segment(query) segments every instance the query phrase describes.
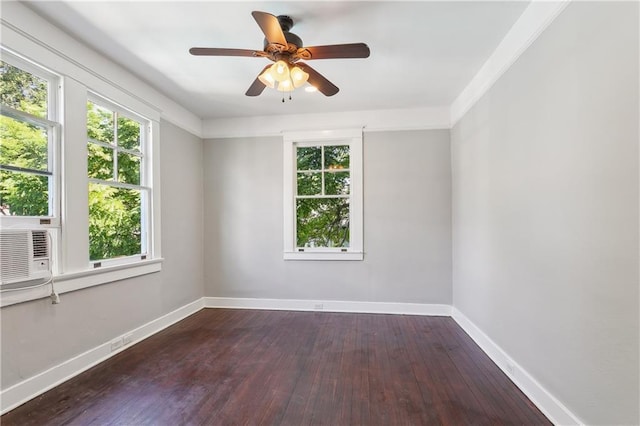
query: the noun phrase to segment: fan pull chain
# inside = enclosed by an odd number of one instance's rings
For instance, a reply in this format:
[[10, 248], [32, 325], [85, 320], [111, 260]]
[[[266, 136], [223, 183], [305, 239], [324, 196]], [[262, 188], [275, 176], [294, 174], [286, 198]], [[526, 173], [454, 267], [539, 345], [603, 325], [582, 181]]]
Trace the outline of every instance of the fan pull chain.
[[[293, 100], [292, 99], [292, 95], [291, 94], [294, 89], [294, 87], [293, 80], [291, 76], [289, 76], [289, 80], [291, 84], [291, 88], [289, 92], [289, 101]], [[286, 93], [283, 91], [282, 103], [285, 103], [285, 97], [284, 93]]]
[[291, 94], [295, 87], [293, 81], [293, 77], [292, 79], [291, 74], [289, 74], [289, 79], [291, 83], [291, 91], [289, 93], [289, 99], [291, 102], [292, 98]]

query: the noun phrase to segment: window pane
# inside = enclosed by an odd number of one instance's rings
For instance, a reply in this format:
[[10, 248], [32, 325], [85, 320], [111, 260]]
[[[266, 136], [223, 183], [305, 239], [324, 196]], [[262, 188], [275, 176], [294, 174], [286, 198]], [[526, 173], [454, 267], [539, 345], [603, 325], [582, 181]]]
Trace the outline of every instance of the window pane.
[[349, 247], [349, 202], [348, 198], [334, 198], [332, 199], [298, 199], [296, 203], [296, 233], [297, 247]]
[[345, 195], [349, 194], [350, 186], [350, 172], [326, 172], [325, 175], [325, 195]]
[[297, 157], [297, 170], [321, 170], [322, 167], [321, 162], [321, 147], [298, 147], [296, 151]]
[[140, 123], [124, 117], [118, 117], [118, 145], [124, 149], [133, 150], [140, 150]]
[[297, 195], [320, 195], [322, 191], [322, 178], [321, 173], [298, 173], [297, 182]]
[[28, 169], [48, 171], [48, 133], [47, 129], [30, 124], [5, 116], [0, 116], [0, 164], [14, 166]]
[[31, 174], [0, 170], [0, 202], [1, 210], [0, 215], [33, 216], [49, 216], [49, 177]]
[[138, 185], [140, 184], [140, 162], [141, 158], [137, 156], [132, 155], [125, 153], [118, 153], [118, 181], [120, 182]]
[[43, 118], [47, 118], [48, 86], [47, 81], [36, 76], [4, 62], [0, 60], [0, 100], [2, 104], [21, 111]]
[[113, 180], [113, 149], [90, 143], [88, 145], [88, 176], [91, 178], [103, 180]]
[[99, 260], [141, 254], [141, 191], [117, 188], [106, 185], [89, 184], [89, 210], [90, 260]]
[[342, 145], [338, 146], [325, 146], [324, 149], [325, 169], [331, 170], [338, 169], [348, 169], [350, 160], [349, 153], [349, 149], [350, 149], [348, 145]]
[[98, 141], [114, 144], [114, 121], [113, 112], [107, 109], [94, 104], [88, 101], [87, 106], [87, 134], [88, 138]]

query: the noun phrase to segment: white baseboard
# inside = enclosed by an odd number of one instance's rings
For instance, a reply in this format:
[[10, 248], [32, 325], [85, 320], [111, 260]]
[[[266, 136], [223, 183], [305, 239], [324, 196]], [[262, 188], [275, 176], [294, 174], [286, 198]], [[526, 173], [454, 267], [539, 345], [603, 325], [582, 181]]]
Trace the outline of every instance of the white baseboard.
[[[92, 367], [171, 325], [204, 308], [220, 308], [338, 312], [442, 316], [451, 316], [493, 361], [555, 425], [577, 425], [584, 424], [559, 401], [543, 387], [525, 370], [515, 362], [479, 328], [457, 309], [449, 305], [441, 304], [394, 303], [380, 302], [334, 301], [209, 297], [203, 297], [137, 328], [10, 387], [0, 391], [0, 413], [1, 415]], [[111, 341], [131, 335], [131, 343], [111, 352]]]
[[122, 338], [124, 336], [131, 336], [131, 342], [111, 352], [111, 344], [112, 340], [87, 351], [47, 370], [1, 391], [0, 392], [0, 414], [3, 414], [75, 376], [139, 342], [171, 325], [204, 308], [204, 303], [202, 298], [149, 322], [114, 339]]
[[451, 306], [443, 304], [392, 303], [380, 302], [317, 300], [272, 299], [214, 297], [204, 297], [204, 308], [223, 308], [303, 311], [330, 312], [363, 313], [445, 316], [451, 316]]
[[528, 372], [509, 357], [507, 353], [503, 350], [469, 319], [456, 308], [452, 307], [452, 317], [475, 342], [510, 379], [543, 413], [554, 425], [580, 425], [585, 424], [567, 408], [532, 377]]

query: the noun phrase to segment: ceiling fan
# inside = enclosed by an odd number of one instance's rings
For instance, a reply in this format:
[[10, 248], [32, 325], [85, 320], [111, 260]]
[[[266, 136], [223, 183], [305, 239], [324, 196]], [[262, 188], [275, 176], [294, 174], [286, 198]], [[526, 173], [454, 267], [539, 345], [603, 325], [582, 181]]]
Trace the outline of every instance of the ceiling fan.
[[263, 50], [192, 47], [189, 51], [192, 55], [201, 56], [231, 56], [264, 57], [273, 62], [264, 68], [245, 93], [248, 96], [259, 96], [267, 86], [274, 88], [282, 92], [290, 92], [307, 82], [326, 96], [335, 95], [340, 89], [306, 63], [299, 61], [306, 60], [344, 58], [367, 58], [370, 54], [369, 47], [364, 43], [357, 43], [304, 47], [301, 38], [289, 31], [293, 25], [293, 20], [288, 16], [276, 16], [262, 11], [253, 11], [252, 15], [265, 35], [264, 46]]

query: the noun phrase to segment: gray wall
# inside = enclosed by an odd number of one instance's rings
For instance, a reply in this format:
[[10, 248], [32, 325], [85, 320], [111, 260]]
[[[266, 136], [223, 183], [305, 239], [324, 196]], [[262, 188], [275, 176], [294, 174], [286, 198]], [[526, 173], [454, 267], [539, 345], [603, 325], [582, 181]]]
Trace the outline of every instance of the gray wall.
[[588, 424], [638, 424], [639, 381], [638, 254], [638, 116], [638, 3], [571, 3], [516, 63], [452, 130], [453, 216], [453, 278], [454, 306], [467, 316], [568, 408]]
[[296, 299], [450, 304], [452, 300], [451, 279], [451, 197], [449, 131], [445, 130], [368, 133], [364, 134], [364, 261], [283, 261], [283, 212], [282, 137], [206, 140], [204, 146], [206, 263], [205, 268], [205, 296]]
[[202, 140], [166, 122], [161, 122], [161, 157], [162, 239], [164, 262], [161, 272], [77, 291], [61, 295], [61, 304], [53, 305], [46, 299], [5, 307], [0, 310], [2, 355], [1, 366], [1, 385], [3, 389], [43, 371], [159, 317], [203, 296], [203, 243], [202, 230], [203, 218], [202, 195]]

